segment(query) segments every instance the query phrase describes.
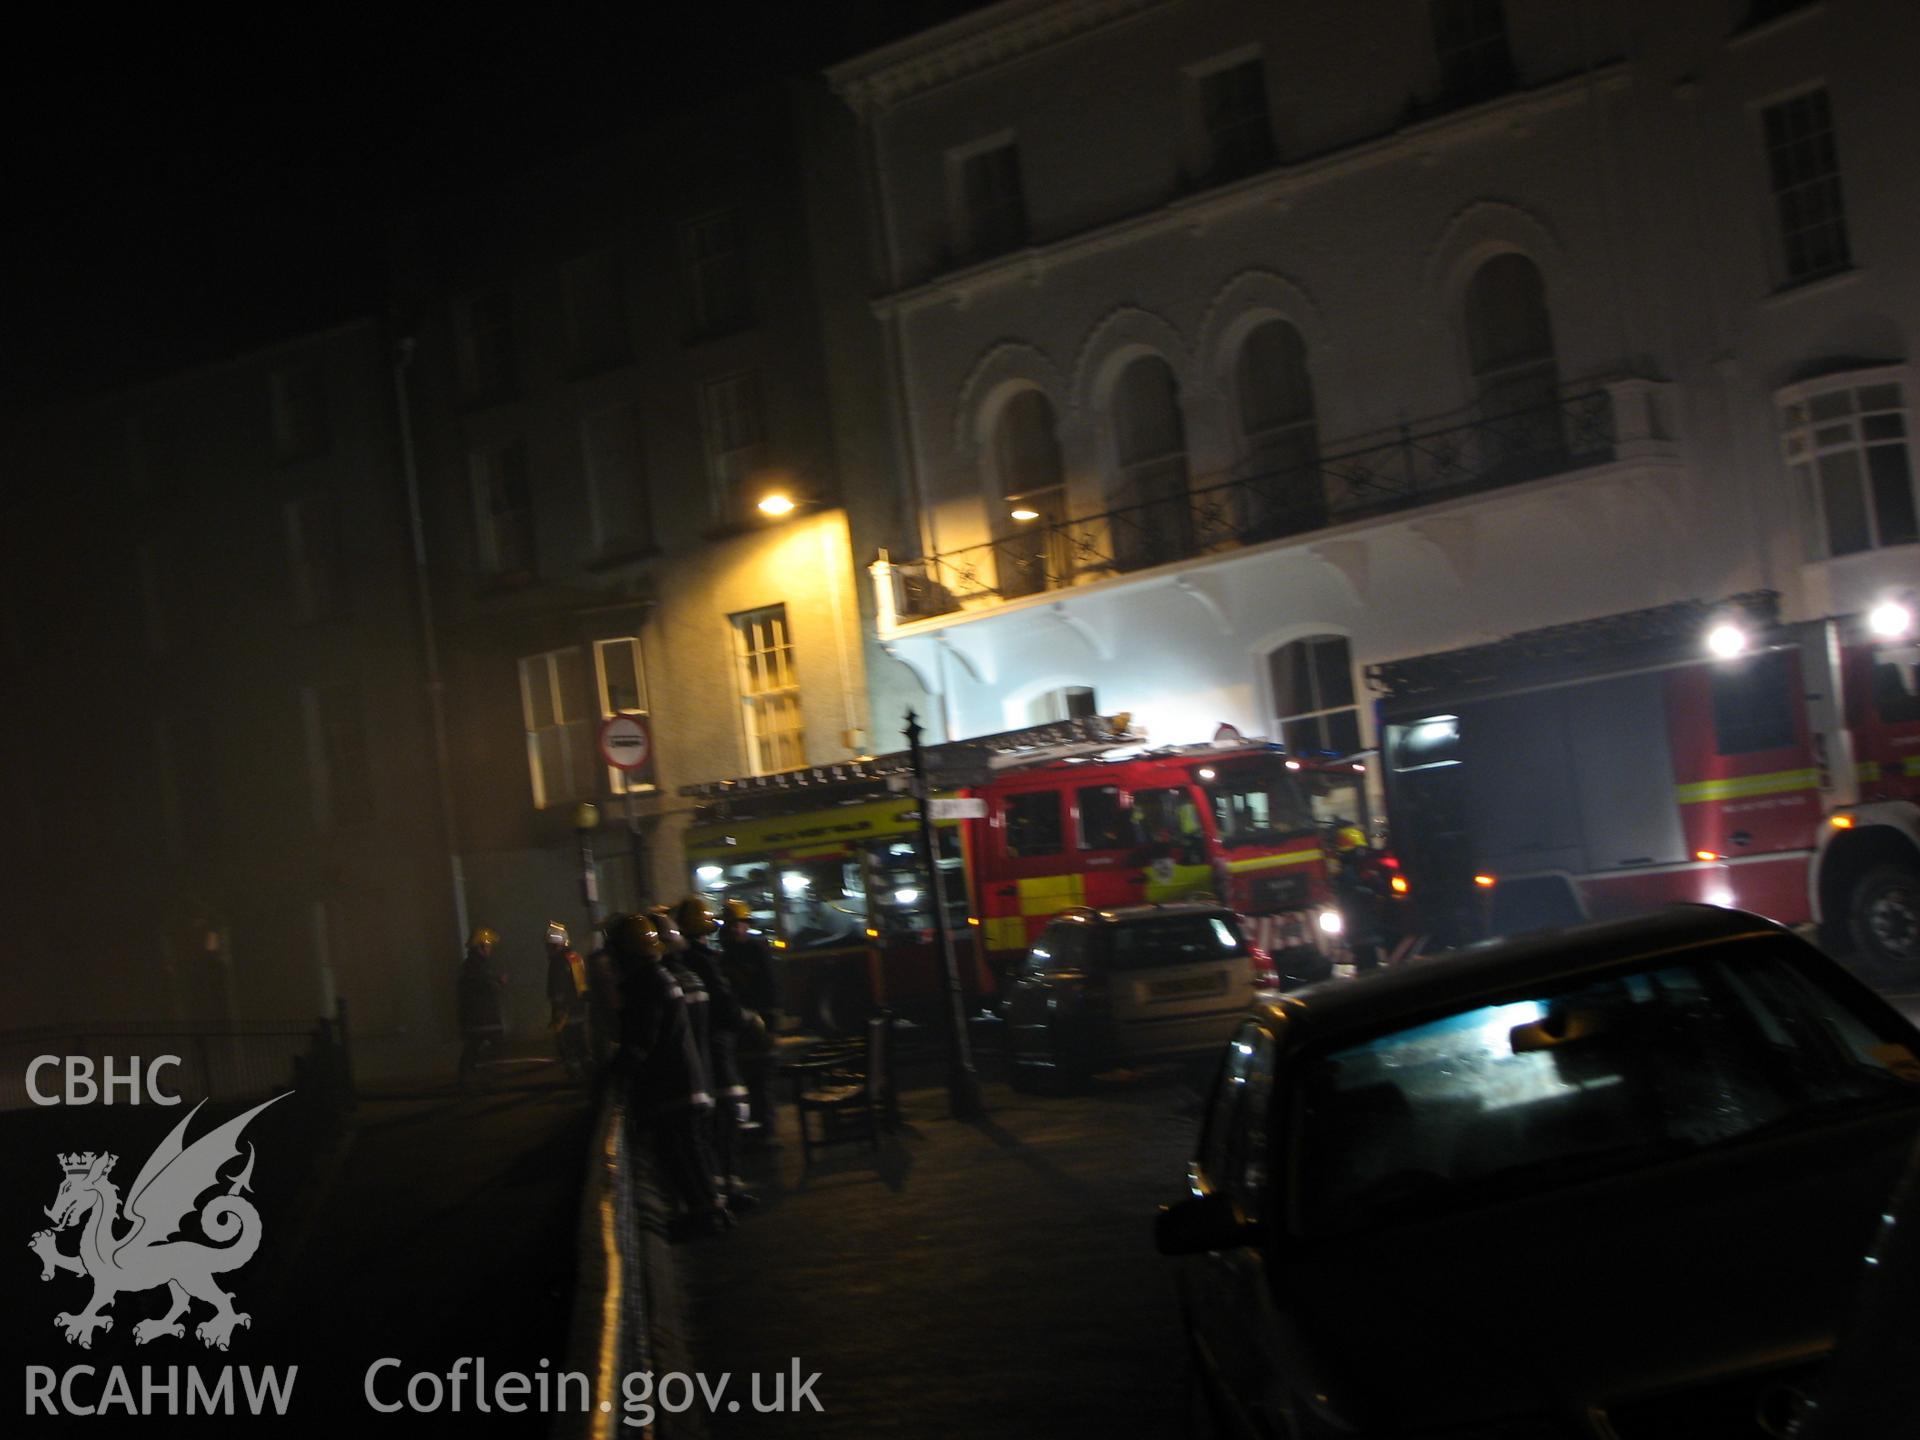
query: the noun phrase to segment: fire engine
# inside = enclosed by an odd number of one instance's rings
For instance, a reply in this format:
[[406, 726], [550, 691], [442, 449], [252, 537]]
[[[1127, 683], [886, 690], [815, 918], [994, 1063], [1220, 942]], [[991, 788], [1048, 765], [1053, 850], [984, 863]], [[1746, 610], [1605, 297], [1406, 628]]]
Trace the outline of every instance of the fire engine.
[[696, 888], [743, 901], [786, 962], [782, 996], [787, 1009], [831, 1028], [841, 1028], [879, 1002], [908, 1012], [938, 999], [945, 970], [932, 933], [937, 894], [956, 945], [964, 989], [988, 996], [1048, 920], [1065, 909], [1177, 901], [1202, 896], [1223, 900], [1248, 917], [1256, 945], [1280, 959], [1271, 976], [1314, 974], [1345, 954], [1343, 913], [1331, 886], [1335, 835], [1368, 828], [1364, 759], [1294, 756], [1223, 727], [1213, 743], [1148, 751], [1126, 717], [1089, 716], [929, 748], [927, 759], [939, 876], [928, 876], [918, 846], [918, 811], [904, 754], [683, 788], [700, 805], [684, 846]]
[[1389, 825], [1429, 927], [1440, 944], [1695, 901], [1751, 909], [1887, 963], [1920, 961], [1920, 705], [1911, 607], [1891, 602], [1868, 614], [1783, 623], [1770, 590], [1715, 603], [1690, 601], [1518, 634], [1493, 643], [1373, 665]]

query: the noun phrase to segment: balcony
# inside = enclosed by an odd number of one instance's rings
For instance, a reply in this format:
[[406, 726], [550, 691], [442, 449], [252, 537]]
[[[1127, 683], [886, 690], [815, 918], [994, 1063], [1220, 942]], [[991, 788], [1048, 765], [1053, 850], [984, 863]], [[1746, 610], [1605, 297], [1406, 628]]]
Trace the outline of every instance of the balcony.
[[1107, 511], [1057, 520], [997, 521], [1003, 532], [987, 542], [875, 569], [882, 629], [1301, 535], [1339, 525], [1616, 462], [1677, 454], [1664, 416], [1666, 384], [1639, 378], [1580, 385], [1545, 405], [1449, 424], [1403, 425], [1389, 435], [1363, 438], [1291, 468], [1227, 474], [1196, 485], [1175, 474], [1159, 485], [1132, 485], [1129, 502]]

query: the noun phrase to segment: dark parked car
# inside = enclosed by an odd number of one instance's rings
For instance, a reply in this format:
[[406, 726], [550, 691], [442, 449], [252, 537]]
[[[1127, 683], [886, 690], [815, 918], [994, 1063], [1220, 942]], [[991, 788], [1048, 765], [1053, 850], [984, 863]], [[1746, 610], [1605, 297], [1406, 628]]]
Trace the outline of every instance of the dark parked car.
[[1125, 1062], [1212, 1051], [1248, 1011], [1259, 986], [1276, 983], [1268, 958], [1249, 943], [1237, 914], [1222, 906], [1205, 902], [1067, 911], [1051, 921], [1010, 979], [1003, 1009], [1016, 1086], [1046, 1078], [1069, 1085], [1098, 1070]]
[[1228, 1044], [1189, 1177], [1192, 1197], [1162, 1211], [1156, 1233], [1163, 1253], [1185, 1255], [1181, 1303], [1198, 1388], [1219, 1428], [1232, 1435], [1631, 1440], [1782, 1436], [1850, 1309], [1863, 1256], [1920, 1125], [1920, 1032], [1831, 961], [1780, 927], [1747, 914], [1698, 907], [1633, 921], [1563, 930], [1274, 998], [1256, 1008]]

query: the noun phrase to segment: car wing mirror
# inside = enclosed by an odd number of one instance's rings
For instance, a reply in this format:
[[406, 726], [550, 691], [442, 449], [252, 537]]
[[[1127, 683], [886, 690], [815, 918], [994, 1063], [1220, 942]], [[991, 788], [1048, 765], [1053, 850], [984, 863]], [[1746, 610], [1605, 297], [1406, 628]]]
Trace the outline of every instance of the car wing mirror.
[[1159, 1208], [1154, 1227], [1156, 1249], [1163, 1255], [1176, 1256], [1232, 1249], [1259, 1243], [1263, 1227], [1244, 1216], [1237, 1204], [1224, 1194], [1211, 1193], [1192, 1197]]

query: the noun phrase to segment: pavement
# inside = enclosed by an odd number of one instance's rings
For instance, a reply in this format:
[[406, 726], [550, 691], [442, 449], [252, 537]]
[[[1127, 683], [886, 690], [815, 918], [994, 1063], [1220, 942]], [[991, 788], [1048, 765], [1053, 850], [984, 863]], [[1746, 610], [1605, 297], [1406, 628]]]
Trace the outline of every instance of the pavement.
[[[677, 1338], [655, 1365], [731, 1373], [729, 1393], [710, 1417], [703, 1402], [683, 1417], [661, 1416], [662, 1435], [845, 1437], [873, 1435], [1059, 1437], [1179, 1433], [1185, 1413], [1185, 1367], [1171, 1267], [1152, 1250], [1151, 1221], [1158, 1203], [1178, 1197], [1198, 1126], [1200, 1075], [1174, 1066], [1102, 1077], [1079, 1097], [1023, 1096], [996, 1082], [985, 1085], [987, 1113], [973, 1123], [949, 1119], [944, 1087], [906, 1091], [901, 1124], [874, 1153], [858, 1142], [842, 1144], [803, 1167], [790, 1104], [780, 1107], [778, 1145], [752, 1156], [749, 1172], [763, 1203], [727, 1235], [674, 1247], [680, 1315], [662, 1313], [657, 1322]], [[761, 1402], [771, 1402], [777, 1373], [790, 1400], [797, 1380], [815, 1374], [820, 1413], [754, 1413], [751, 1376], [759, 1375]]]

